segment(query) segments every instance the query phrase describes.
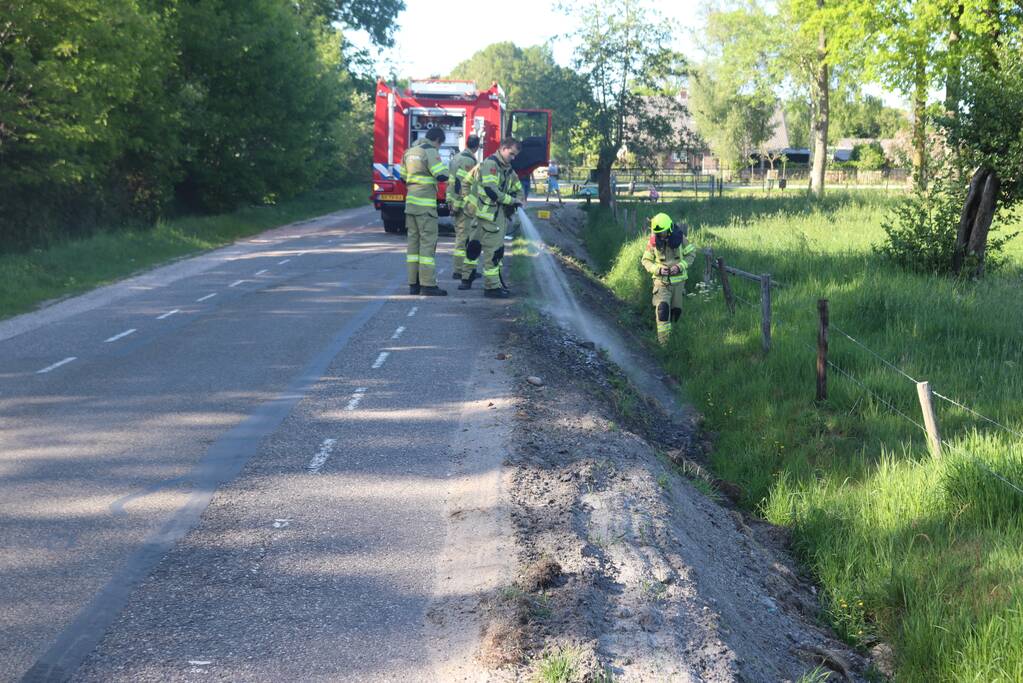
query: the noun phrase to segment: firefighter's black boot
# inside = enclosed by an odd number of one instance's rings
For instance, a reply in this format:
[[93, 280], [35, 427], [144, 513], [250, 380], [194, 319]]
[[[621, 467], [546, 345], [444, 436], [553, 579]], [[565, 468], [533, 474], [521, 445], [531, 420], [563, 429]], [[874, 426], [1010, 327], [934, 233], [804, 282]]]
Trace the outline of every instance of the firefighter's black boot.
[[447, 296], [447, 291], [437, 286], [422, 286], [420, 293], [425, 296]]
[[499, 288], [493, 289], [484, 289], [484, 296], [490, 298], [497, 298], [506, 299], [511, 297], [510, 292], [507, 290]]
[[458, 287], [459, 290], [470, 290], [472, 286], [472, 279], [462, 279], [460, 284]]
[[421, 292], [421, 286], [418, 284], [409, 284], [409, 291], [410, 295], [419, 295]]
[[452, 278], [456, 280], [461, 280], [462, 278], [461, 274], [457, 272], [453, 272], [452, 274]]

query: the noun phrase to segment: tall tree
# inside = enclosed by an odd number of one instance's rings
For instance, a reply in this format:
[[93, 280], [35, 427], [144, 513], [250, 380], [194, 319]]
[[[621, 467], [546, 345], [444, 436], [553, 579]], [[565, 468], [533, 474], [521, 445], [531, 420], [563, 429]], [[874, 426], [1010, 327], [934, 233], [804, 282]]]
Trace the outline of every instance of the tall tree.
[[554, 138], [552, 146], [556, 157], [567, 158], [571, 142], [571, 131], [577, 126], [580, 103], [589, 97], [586, 81], [572, 70], [559, 66], [555, 61], [549, 48], [545, 46], [521, 48], [510, 42], [490, 44], [456, 66], [450, 74], [451, 78], [472, 80], [485, 87], [495, 80], [501, 85], [507, 95], [509, 108], [536, 108], [551, 109], [553, 113]]
[[707, 64], [691, 75], [689, 107], [698, 131], [715, 155], [729, 168], [736, 169], [749, 165], [752, 153], [761, 149], [774, 133], [772, 118], [776, 108], [776, 98], [772, 90], [746, 91], [737, 85], [717, 76], [714, 64]]
[[927, 96], [932, 87], [942, 84], [947, 62], [944, 58], [945, 40], [951, 27], [948, 17], [950, 12], [954, 14], [954, 0], [882, 0], [878, 2], [862, 0], [860, 16], [864, 18], [870, 40], [877, 48], [862, 53], [868, 74], [880, 80], [886, 85], [906, 95], [911, 101], [913, 117], [912, 140], [913, 151], [912, 158], [914, 182], [919, 189], [926, 189], [929, 175], [928, 163]]
[[844, 68], [849, 69], [854, 62], [849, 56], [863, 49], [862, 27], [851, 11], [850, 0], [780, 0], [778, 7], [780, 20], [779, 41], [781, 45], [779, 67], [799, 92], [805, 94], [811, 105], [811, 139], [813, 154], [813, 163], [811, 171], [811, 191], [820, 197], [824, 191], [828, 151], [830, 120], [830, 96], [834, 86], [836, 69]]
[[341, 97], [335, 79], [321, 61], [316, 33], [293, 7], [279, 0], [205, 0], [180, 7], [181, 70], [187, 99], [185, 138], [191, 152], [180, 194], [188, 205], [205, 210], [226, 210], [244, 202], [271, 202], [311, 188], [325, 170], [318, 152], [327, 122], [340, 116]]
[[683, 148], [686, 131], [674, 124], [685, 113], [681, 101], [671, 93], [653, 99], [647, 95], [683, 72], [685, 63], [682, 56], [668, 47], [672, 42], [671, 24], [638, 0], [596, 0], [578, 7], [575, 12], [579, 27], [576, 33], [575, 67], [586, 80], [592, 97], [580, 107], [585, 128], [576, 132], [585, 135], [596, 156], [599, 199], [602, 206], [609, 205], [612, 195], [611, 170], [624, 146], [641, 161], [661, 150]]
[[690, 106], [697, 129], [718, 157], [732, 168], [748, 166], [752, 152], [757, 151], [773, 136], [775, 125], [771, 122], [777, 105], [775, 90], [780, 80], [775, 69], [778, 19], [755, 0], [749, 0], [738, 7], [727, 9], [713, 9], [708, 12], [702, 46], [708, 57], [691, 79]]

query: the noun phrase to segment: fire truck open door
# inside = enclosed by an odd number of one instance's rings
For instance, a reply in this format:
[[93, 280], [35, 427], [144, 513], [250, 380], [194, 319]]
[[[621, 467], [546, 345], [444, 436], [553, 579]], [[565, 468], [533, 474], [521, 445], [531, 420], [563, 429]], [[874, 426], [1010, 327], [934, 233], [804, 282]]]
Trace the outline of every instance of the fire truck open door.
[[548, 110], [511, 110], [509, 114], [506, 129], [506, 135], [518, 139], [522, 144], [521, 151], [513, 161], [512, 166], [520, 178], [527, 178], [536, 168], [549, 165], [552, 127], [552, 112]]

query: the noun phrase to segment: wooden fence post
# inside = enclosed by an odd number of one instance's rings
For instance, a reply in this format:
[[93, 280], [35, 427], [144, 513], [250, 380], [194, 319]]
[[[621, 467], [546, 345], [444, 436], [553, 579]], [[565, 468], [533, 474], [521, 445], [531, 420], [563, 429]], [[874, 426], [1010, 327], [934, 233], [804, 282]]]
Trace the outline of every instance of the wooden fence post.
[[771, 278], [770, 274], [761, 274], [761, 295], [762, 317], [761, 326], [763, 350], [766, 353], [770, 351], [771, 343], [771, 324], [772, 320], [771, 307]]
[[735, 310], [735, 303], [728, 278], [728, 276], [723, 259], [719, 257], [716, 261], [719, 277], [722, 285], [722, 289], [726, 305], [730, 313], [734, 314]]
[[941, 448], [941, 440], [936, 415], [933, 406], [931, 389], [927, 381], [917, 382], [917, 391], [923, 417], [927, 434], [929, 450], [934, 458], [940, 458], [942, 453]]
[[816, 401], [827, 401], [827, 370], [828, 336], [829, 318], [828, 299], [818, 299], [819, 322], [817, 356], [817, 380]]

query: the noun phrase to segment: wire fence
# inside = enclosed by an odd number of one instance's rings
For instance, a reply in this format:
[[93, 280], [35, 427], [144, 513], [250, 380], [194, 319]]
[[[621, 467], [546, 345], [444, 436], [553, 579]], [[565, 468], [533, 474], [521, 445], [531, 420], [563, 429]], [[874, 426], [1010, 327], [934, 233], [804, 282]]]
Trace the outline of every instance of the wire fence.
[[[893, 414], [905, 420], [926, 435], [932, 434], [927, 425], [912, 417], [847, 370], [825, 357], [825, 365], [856, 386], [877, 403], [884, 406]], [[827, 321], [827, 331], [833, 330], [878, 362], [887, 370], [919, 387], [923, 382], [845, 330]], [[975, 418], [1001, 430], [1014, 437], [1023, 440], [1023, 433], [955, 399], [928, 388], [928, 393], [936, 398], [964, 411]], [[963, 446], [938, 437], [937, 441], [945, 448], [959, 452], [988, 474], [1022, 496], [1023, 487], [995, 471], [973, 453], [967, 452]], [[746, 306], [764, 309], [764, 301], [756, 302], [744, 297], [728, 287], [723, 285], [727, 299], [729, 295]], [[778, 328], [783, 327], [783, 321], [772, 312], [768, 321]], [[820, 349], [803, 342], [803, 346], [820, 358]], [[710, 277], [705, 277], [705, 284], [710, 283], [714, 276], [712, 272]], [[779, 286], [772, 278], [771, 287]], [[721, 271], [723, 263], [719, 262], [718, 266]], [[785, 322], [784, 327], [790, 326]]]

